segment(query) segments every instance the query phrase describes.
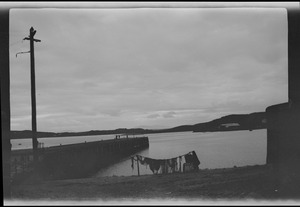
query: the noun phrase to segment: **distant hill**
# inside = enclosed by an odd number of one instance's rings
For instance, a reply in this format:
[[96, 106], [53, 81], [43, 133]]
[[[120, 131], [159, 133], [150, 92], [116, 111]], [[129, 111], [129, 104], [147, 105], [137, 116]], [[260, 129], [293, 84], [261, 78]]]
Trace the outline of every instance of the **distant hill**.
[[266, 128], [266, 116], [265, 112], [255, 112], [257, 113], [245, 114], [237, 114], [225, 116], [206, 123], [201, 123], [193, 125], [193, 131], [196, 132], [218, 131], [247, 130], [261, 129]]
[[196, 125], [183, 125], [168, 129], [162, 130], [162, 132], [180, 132], [185, 131], [202, 132], [223, 131], [244, 130], [248, 130], [261, 129], [266, 128], [266, 117], [265, 112], [254, 112], [256, 113], [246, 114], [234, 114], [225, 116], [218, 119], [213, 120], [209, 122], [194, 124]]
[[[176, 132], [182, 132], [186, 131], [201, 132], [224, 131], [243, 130], [248, 130], [261, 129], [266, 128], [266, 117], [265, 112], [256, 112], [249, 114], [234, 114], [222, 117], [218, 119], [213, 120], [209, 122], [194, 124], [196, 125], [183, 125], [171, 128], [155, 130], [153, 129], [133, 128], [129, 129], [125, 128], [121, 128], [113, 130], [94, 130], [83, 132], [64, 132], [60, 133], [48, 132], [37, 132], [37, 138], [50, 137], [59, 137], [82, 136], [98, 135], [117, 134], [136, 134], [134, 135], [143, 134], [159, 133]], [[32, 136], [31, 130], [26, 130], [22, 131], [11, 131], [11, 139], [31, 138]]]

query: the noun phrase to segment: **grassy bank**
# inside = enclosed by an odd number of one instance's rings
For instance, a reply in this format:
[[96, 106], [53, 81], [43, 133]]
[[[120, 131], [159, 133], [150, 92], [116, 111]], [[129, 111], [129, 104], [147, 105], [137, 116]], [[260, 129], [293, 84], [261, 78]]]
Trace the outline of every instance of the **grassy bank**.
[[[244, 201], [249, 199], [257, 201], [263, 200], [270, 201], [275, 201], [279, 199], [290, 199], [289, 195], [282, 194], [275, 180], [274, 174], [268, 166], [261, 165], [222, 169], [204, 170], [197, 172], [175, 174], [161, 175], [125, 176], [120, 176], [77, 179], [67, 180], [47, 181], [25, 182], [12, 187], [12, 201], [22, 201], [39, 202], [46, 201], [51, 203], [67, 201], [79, 203], [84, 202], [116, 202], [119, 204], [130, 202], [145, 201], [145, 202], [158, 200], [166, 202], [176, 200], [180, 200], [185, 202], [217, 201], [220, 199], [230, 201]], [[293, 195], [292, 199], [298, 198]]]

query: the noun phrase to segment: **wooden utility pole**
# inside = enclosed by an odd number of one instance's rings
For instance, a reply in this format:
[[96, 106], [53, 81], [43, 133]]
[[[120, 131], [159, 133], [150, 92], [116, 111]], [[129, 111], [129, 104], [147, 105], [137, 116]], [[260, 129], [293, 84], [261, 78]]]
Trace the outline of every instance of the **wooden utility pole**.
[[29, 40], [30, 42], [30, 54], [31, 74], [31, 95], [32, 115], [32, 135], [33, 155], [33, 160], [35, 169], [37, 167], [38, 159], [37, 146], [38, 148], [37, 133], [36, 113], [36, 98], [35, 79], [35, 71], [34, 52], [34, 42], [41, 42], [41, 40], [35, 39], [34, 40], [34, 36], [36, 32], [33, 27], [31, 27], [29, 37], [24, 38], [24, 40]]

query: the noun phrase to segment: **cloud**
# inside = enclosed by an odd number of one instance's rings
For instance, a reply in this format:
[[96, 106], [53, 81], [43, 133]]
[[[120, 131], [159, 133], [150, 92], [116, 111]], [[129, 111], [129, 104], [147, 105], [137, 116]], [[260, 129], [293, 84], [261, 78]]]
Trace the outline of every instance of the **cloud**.
[[163, 115], [164, 118], [171, 118], [175, 117], [176, 113], [172, 111], [170, 112], [168, 112], [164, 114]]
[[[197, 123], [229, 113], [248, 113], [265, 110], [266, 106], [287, 101], [287, 30], [286, 11], [282, 9], [128, 9], [79, 9], [75, 10], [57, 9], [12, 9], [10, 15], [10, 41], [15, 42], [27, 36], [31, 25], [37, 30], [36, 37], [43, 41], [35, 44], [36, 78], [38, 125], [38, 129], [47, 131], [66, 130], [115, 129], [113, 128], [157, 125], [166, 126]], [[27, 129], [31, 124], [18, 118], [30, 115], [30, 69], [29, 54], [15, 57], [15, 52], [28, 51], [29, 41], [13, 45], [10, 49], [11, 85], [11, 106], [13, 125], [17, 129]], [[169, 118], [167, 125], [164, 118]]]
[[146, 117], [150, 119], [165, 118], [171, 118], [175, 117], [176, 113], [172, 111], [168, 112], [159, 112], [152, 114], [151, 114]]
[[158, 114], [150, 114], [152, 115], [148, 115], [147, 118], [153, 119], [158, 118], [161, 116]]

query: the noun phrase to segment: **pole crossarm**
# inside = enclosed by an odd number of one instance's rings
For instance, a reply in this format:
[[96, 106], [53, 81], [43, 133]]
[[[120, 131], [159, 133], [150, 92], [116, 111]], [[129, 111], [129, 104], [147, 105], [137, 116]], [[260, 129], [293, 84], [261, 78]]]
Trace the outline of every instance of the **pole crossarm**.
[[33, 27], [31, 27], [30, 30], [30, 35], [29, 36], [24, 38], [23, 40], [29, 40], [37, 42], [41, 42], [42, 41], [38, 39], [34, 39], [34, 35], [36, 34], [36, 29], [35, 31]]
[[[32, 40], [36, 42], [40, 42], [42, 41], [38, 39], [34, 39], [34, 37]], [[22, 40], [30, 40], [32, 39], [30, 37], [26, 37]]]

